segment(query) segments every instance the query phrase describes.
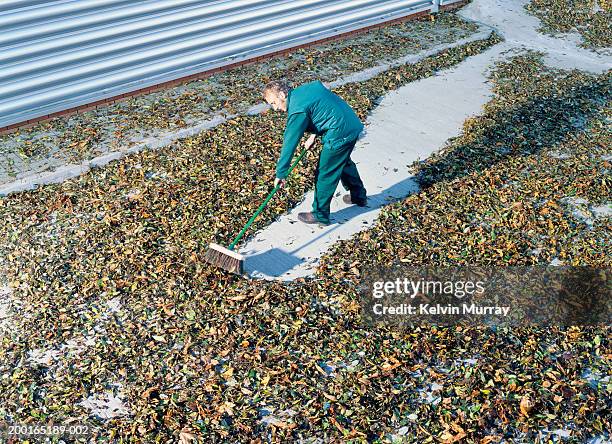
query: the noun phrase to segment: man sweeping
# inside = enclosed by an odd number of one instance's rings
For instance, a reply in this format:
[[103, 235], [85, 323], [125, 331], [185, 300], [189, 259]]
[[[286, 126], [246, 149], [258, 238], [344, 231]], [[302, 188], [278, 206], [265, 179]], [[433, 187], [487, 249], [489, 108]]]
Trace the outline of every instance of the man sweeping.
[[312, 134], [304, 143], [305, 149], [310, 149], [317, 136], [322, 136], [323, 147], [318, 162], [315, 174], [315, 191], [312, 212], [298, 213], [298, 219], [308, 224], [328, 225], [331, 201], [339, 181], [350, 194], [343, 196], [344, 203], [365, 206], [367, 202], [366, 192], [354, 162], [349, 157], [364, 126], [348, 104], [318, 81], [308, 83], [293, 89], [283, 82], [276, 81], [268, 84], [263, 91], [264, 99], [276, 111], [288, 112], [283, 144], [276, 167], [276, 177], [274, 185], [284, 185], [294, 152], [305, 132]]
[[284, 82], [272, 82], [266, 86], [263, 92], [264, 98], [274, 110], [287, 112], [287, 120], [284, 136], [284, 141], [276, 168], [276, 177], [272, 191], [227, 248], [214, 243], [210, 244], [205, 256], [206, 261], [227, 271], [239, 274], [243, 274], [245, 257], [233, 250], [236, 245], [279, 188], [283, 186], [290, 171], [297, 165], [303, 154], [291, 165], [291, 161], [296, 148], [305, 132], [312, 133], [303, 146], [308, 150], [313, 144], [316, 136], [322, 136], [323, 146], [316, 169], [315, 191], [312, 212], [298, 213], [298, 220], [309, 224], [316, 223], [323, 225], [329, 225], [330, 203], [340, 180], [350, 194], [343, 197], [344, 202], [363, 206], [367, 204], [366, 192], [355, 165], [349, 157], [363, 128], [362, 123], [348, 104], [330, 91], [318, 80], [293, 89], [289, 88]]

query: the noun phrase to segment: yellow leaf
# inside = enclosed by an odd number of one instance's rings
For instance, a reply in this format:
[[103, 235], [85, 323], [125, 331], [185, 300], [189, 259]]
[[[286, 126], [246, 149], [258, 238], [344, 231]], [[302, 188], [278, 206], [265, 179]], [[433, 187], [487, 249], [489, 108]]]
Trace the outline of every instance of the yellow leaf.
[[247, 296], [243, 294], [238, 296], [228, 298], [229, 300], [234, 301], [242, 301], [246, 299], [247, 297]]
[[528, 396], [524, 396], [521, 398], [520, 405], [520, 410], [523, 415], [528, 416], [529, 416], [529, 414], [533, 408], [533, 403], [529, 398]]
[[328, 399], [335, 402], [337, 401], [337, 398], [330, 394], [328, 394], [324, 392], [323, 391], [323, 395]]

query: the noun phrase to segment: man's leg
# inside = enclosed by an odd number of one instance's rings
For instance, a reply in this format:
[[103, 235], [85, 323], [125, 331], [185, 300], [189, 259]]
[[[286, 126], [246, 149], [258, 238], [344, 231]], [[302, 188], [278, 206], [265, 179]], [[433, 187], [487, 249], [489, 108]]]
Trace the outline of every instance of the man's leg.
[[[319, 160], [315, 188], [315, 192], [312, 210], [313, 215], [322, 223], [329, 223], [330, 206], [333, 195], [342, 176], [347, 163], [350, 159], [350, 155], [355, 144], [354, 140], [353, 142], [337, 148], [326, 146], [323, 147]], [[360, 176], [356, 172], [356, 167], [352, 170], [350, 165], [347, 174], [347, 179], [353, 181]], [[351, 182], [352, 185], [357, 182]]]
[[349, 158], [342, 172], [341, 179], [342, 184], [345, 189], [350, 192], [350, 195], [353, 202], [363, 201], [367, 198], [367, 193], [356, 167], [355, 163]]

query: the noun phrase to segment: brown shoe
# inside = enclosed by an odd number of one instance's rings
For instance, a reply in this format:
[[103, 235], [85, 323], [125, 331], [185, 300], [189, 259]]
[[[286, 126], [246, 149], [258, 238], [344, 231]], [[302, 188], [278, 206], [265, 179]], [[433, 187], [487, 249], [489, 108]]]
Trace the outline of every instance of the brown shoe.
[[355, 201], [353, 201], [350, 195], [351, 194], [347, 194], [343, 196], [343, 202], [350, 205], [353, 204], [358, 205], [356, 206], [362, 207], [366, 206], [367, 202], [367, 198], [363, 200]]
[[321, 222], [310, 212], [301, 212], [303, 213], [298, 213], [298, 220], [305, 223], [310, 224], [329, 225], [329, 224]]

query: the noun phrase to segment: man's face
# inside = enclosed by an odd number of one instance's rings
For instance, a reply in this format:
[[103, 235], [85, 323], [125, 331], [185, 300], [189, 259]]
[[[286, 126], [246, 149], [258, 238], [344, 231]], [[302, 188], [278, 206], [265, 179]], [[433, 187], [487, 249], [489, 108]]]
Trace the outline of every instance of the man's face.
[[287, 112], [287, 102], [286, 97], [284, 93], [268, 92], [264, 98], [268, 104], [270, 104], [273, 110]]

